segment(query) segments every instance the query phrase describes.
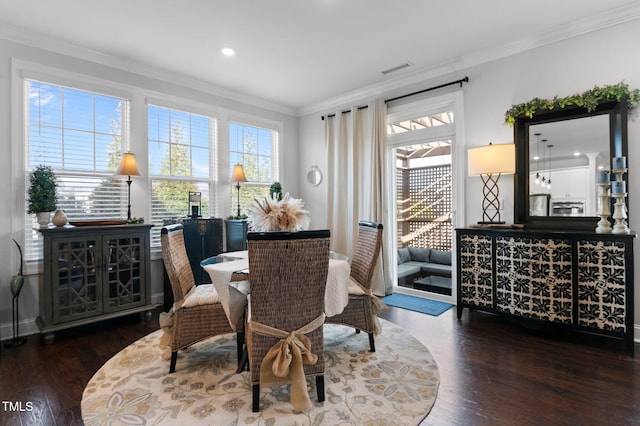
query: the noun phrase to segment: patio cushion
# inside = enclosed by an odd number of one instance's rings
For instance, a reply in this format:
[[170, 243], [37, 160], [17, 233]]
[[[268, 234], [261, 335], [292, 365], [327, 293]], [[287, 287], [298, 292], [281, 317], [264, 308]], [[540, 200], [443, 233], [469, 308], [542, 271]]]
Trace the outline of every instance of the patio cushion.
[[408, 262], [412, 260], [411, 257], [410, 252], [408, 248], [400, 248], [402, 249], [398, 249], [398, 265]]
[[412, 261], [425, 262], [430, 262], [430, 255], [431, 249], [429, 248], [422, 248], [408, 247], [411, 258]]
[[452, 263], [451, 256], [451, 252], [432, 249], [430, 255], [430, 262], [445, 265], [451, 265]]

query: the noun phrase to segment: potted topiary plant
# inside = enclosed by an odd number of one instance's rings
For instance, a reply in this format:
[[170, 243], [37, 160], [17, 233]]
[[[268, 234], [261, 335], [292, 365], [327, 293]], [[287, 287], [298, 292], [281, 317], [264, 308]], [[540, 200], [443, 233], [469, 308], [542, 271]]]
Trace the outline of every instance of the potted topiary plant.
[[270, 187], [270, 194], [271, 198], [275, 200], [280, 201], [282, 200], [282, 187], [280, 183], [280, 182], [275, 181]]
[[31, 174], [30, 179], [30, 186], [28, 192], [28, 214], [35, 213], [37, 217], [37, 220], [41, 227], [48, 226], [52, 212], [56, 209], [57, 199], [57, 195], [56, 191], [57, 185], [54, 172], [50, 166], [38, 165]]

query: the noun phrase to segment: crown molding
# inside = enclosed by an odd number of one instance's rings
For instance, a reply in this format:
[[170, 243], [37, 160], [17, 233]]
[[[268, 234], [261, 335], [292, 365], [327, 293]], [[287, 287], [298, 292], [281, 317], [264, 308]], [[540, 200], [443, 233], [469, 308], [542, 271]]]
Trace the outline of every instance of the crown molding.
[[0, 30], [0, 38], [8, 41], [102, 65], [139, 75], [159, 80], [187, 88], [196, 90], [233, 101], [292, 116], [298, 115], [296, 109], [243, 93], [234, 91], [229, 89], [179, 74], [170, 72], [132, 59], [119, 57], [102, 52], [48, 37], [41, 34], [5, 25], [1, 25]]
[[316, 113], [335, 112], [331, 109], [340, 109], [352, 105], [365, 103], [373, 97], [390, 93], [394, 90], [435, 78], [457, 72], [462, 68], [463, 64], [462, 58], [455, 58], [433, 67], [418, 69], [408, 74], [390, 79], [349, 92], [337, 97], [332, 98], [298, 109], [298, 116], [304, 116]]
[[413, 73], [372, 85], [298, 109], [298, 116], [305, 116], [310, 114], [332, 112], [332, 109], [365, 102], [365, 100], [388, 93], [393, 90], [453, 73], [463, 75], [465, 69], [500, 59], [564, 40], [635, 20], [640, 19], [640, 1], [619, 7], [600, 14], [565, 24], [552, 27], [538, 33], [532, 37], [483, 49], [451, 60], [435, 67], [417, 69]]
[[530, 37], [502, 45], [492, 47], [469, 54], [464, 56], [465, 67], [470, 67], [500, 59], [540, 47], [618, 25], [635, 20], [640, 19], [640, 3], [633, 3], [613, 9], [595, 16], [589, 17], [563, 25], [559, 25], [549, 28]]

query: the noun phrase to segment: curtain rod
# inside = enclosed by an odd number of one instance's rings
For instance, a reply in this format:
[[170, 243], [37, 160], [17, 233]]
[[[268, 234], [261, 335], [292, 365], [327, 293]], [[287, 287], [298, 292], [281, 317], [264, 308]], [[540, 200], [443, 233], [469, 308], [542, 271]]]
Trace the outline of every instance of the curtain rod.
[[[387, 99], [383, 102], [387, 103], [408, 97], [419, 94], [438, 89], [452, 85], [459, 84], [461, 88], [464, 82], [469, 82], [469, 77], [465, 76], [464, 78], [425, 89], [407, 94], [395, 97], [390, 99]], [[358, 110], [365, 109], [369, 106], [367, 105], [357, 107]], [[344, 114], [351, 112], [351, 110], [345, 110], [340, 113]], [[325, 116], [328, 117], [333, 117], [337, 114], [329, 114]], [[323, 121], [325, 118], [324, 114], [321, 118]]]

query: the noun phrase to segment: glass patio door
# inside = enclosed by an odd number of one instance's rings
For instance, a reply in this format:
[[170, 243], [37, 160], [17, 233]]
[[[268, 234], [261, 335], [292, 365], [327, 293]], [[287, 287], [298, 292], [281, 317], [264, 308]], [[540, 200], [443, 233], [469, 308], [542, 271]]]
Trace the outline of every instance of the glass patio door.
[[389, 109], [387, 131], [390, 162], [392, 166], [396, 204], [395, 213], [397, 261], [394, 292], [422, 295], [446, 301], [454, 301], [455, 296], [453, 230], [455, 226], [455, 211], [454, 184], [456, 175], [454, 161], [458, 152], [456, 145], [456, 102], [433, 104], [424, 101], [418, 104]]

